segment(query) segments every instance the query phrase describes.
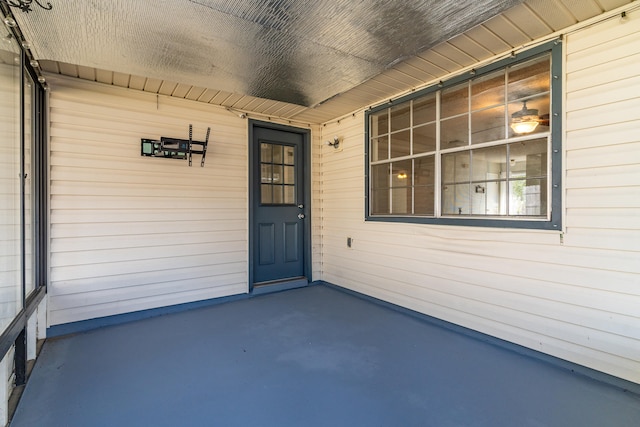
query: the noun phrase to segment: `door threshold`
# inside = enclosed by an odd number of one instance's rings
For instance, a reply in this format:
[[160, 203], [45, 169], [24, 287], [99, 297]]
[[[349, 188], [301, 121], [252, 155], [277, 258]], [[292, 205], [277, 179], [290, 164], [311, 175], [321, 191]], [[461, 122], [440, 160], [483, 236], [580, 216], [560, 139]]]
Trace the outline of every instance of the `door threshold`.
[[277, 292], [309, 286], [309, 280], [305, 277], [296, 277], [294, 278], [289, 278], [280, 280], [270, 281], [266, 282], [254, 283], [251, 293], [253, 295], [258, 295], [272, 293]]

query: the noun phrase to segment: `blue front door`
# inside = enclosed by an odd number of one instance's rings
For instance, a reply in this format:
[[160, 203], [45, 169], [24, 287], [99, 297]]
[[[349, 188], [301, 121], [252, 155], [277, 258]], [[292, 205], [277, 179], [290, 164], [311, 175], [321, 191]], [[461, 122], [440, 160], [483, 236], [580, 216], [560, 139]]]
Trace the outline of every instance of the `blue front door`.
[[252, 182], [253, 187], [252, 208], [252, 230], [253, 284], [258, 285], [276, 281], [299, 279], [305, 277], [305, 256], [307, 209], [305, 205], [305, 159], [304, 134], [254, 125], [252, 141]]

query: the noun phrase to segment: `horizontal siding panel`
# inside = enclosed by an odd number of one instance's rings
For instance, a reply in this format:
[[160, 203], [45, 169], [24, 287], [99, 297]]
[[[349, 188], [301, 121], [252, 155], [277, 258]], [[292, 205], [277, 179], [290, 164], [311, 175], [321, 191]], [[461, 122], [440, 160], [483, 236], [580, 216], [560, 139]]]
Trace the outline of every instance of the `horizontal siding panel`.
[[603, 166], [569, 170], [565, 179], [565, 184], [566, 188], [576, 189], [579, 188], [583, 189], [592, 188], [607, 188], [621, 186], [640, 186], [640, 169], [637, 164], [625, 165]]
[[605, 84], [634, 77], [638, 75], [638, 70], [637, 65], [640, 60], [640, 53], [631, 54], [613, 62], [597, 64], [582, 70], [567, 74], [566, 80], [567, 92], [570, 93], [587, 88], [594, 87]]
[[597, 127], [572, 131], [567, 133], [567, 138], [565, 146], [569, 150], [583, 149], [597, 147], [602, 147], [619, 144], [624, 144], [640, 142], [640, 133], [636, 131], [640, 128], [640, 119], [623, 123], [609, 124]]
[[572, 208], [567, 210], [567, 215], [568, 219], [567, 223], [568, 227], [626, 230], [627, 229], [634, 230], [640, 230], [640, 207], [636, 208], [620, 208], [616, 209], [606, 208]]
[[640, 187], [616, 187], [618, 188], [582, 189], [573, 189], [567, 191], [567, 208], [606, 208], [615, 209], [640, 208]]
[[566, 72], [570, 74], [576, 71], [588, 69], [596, 65], [611, 63], [621, 59], [625, 58], [634, 53], [638, 53], [639, 49], [637, 47], [640, 42], [640, 25], [637, 25], [637, 32], [606, 41], [601, 40], [600, 44], [591, 47], [582, 51], [568, 55], [567, 68]]
[[246, 293], [246, 284], [232, 284], [234, 285], [223, 286], [212, 288], [198, 289], [187, 292], [177, 293], [171, 293], [152, 297], [129, 300], [116, 301], [103, 304], [84, 306], [67, 310], [59, 310], [51, 309], [49, 312], [49, 321], [51, 325], [73, 322], [91, 318], [108, 316], [138, 311], [153, 308], [186, 303], [237, 294]]
[[221, 240], [224, 240], [237, 233], [246, 231], [246, 220], [239, 219], [234, 221], [228, 219], [215, 221], [208, 218], [201, 220], [193, 220], [189, 221], [174, 220], [156, 221], [126, 221], [110, 223], [103, 223], [93, 222], [88, 224], [77, 222], [62, 224], [55, 224], [51, 230], [51, 237], [55, 239], [55, 243], [65, 246], [67, 239], [71, 239], [70, 246], [81, 245], [84, 240], [101, 238], [111, 238], [114, 244], [123, 244], [121, 236], [132, 236], [157, 235], [159, 229], [168, 234], [185, 234], [212, 233], [211, 237]]
[[[225, 231], [212, 232], [208, 226], [202, 227], [196, 232], [186, 232], [181, 230], [179, 224], [173, 225], [169, 223], [164, 229], [168, 231], [159, 236], [156, 228], [155, 233], [147, 235], [141, 234], [120, 232], [117, 236], [100, 236], [59, 238], [52, 242], [51, 249], [52, 253], [60, 253], [87, 250], [106, 250], [140, 248], [157, 247], [163, 246], [169, 238], [178, 250], [184, 245], [197, 245], [204, 241], [219, 243], [230, 243], [231, 248], [236, 241], [242, 241], [247, 230], [242, 229], [235, 231]], [[74, 261], [79, 260], [74, 255]], [[128, 237], [124, 240], [122, 236]]]
[[54, 229], [59, 224], [66, 224], [70, 225], [81, 224], [87, 226], [94, 224], [94, 232], [103, 235], [107, 232], [96, 226], [105, 223], [116, 223], [120, 224], [130, 222], [135, 225], [140, 222], [186, 221], [190, 220], [197, 221], [227, 222], [228, 221], [248, 218], [246, 208], [203, 208], [186, 211], [174, 206], [160, 210], [142, 209], [138, 210], [130, 209], [115, 209], [111, 210], [91, 209], [76, 210], [72, 209], [56, 209], [56, 215], [50, 219]]
[[605, 84], [570, 93], [567, 96], [566, 108], [570, 111], [576, 111], [584, 109], [613, 104], [622, 101], [631, 100], [640, 96], [640, 69], [638, 75], [627, 79], [617, 81], [607, 84]]
[[[245, 273], [245, 262], [230, 262], [230, 263], [211, 265], [202, 265], [194, 267], [182, 268], [175, 268], [167, 270], [162, 270], [162, 275], [158, 276], [158, 268], [127, 275], [113, 275], [91, 278], [91, 280], [82, 279], [59, 281], [56, 289], [49, 292], [50, 296], [60, 297], [65, 295], [76, 294], [89, 294], [95, 291], [112, 290], [130, 288], [152, 284], [163, 283], [175, 283], [181, 280], [203, 278], [211, 278], [233, 274]], [[150, 267], [157, 267], [155, 264]]]
[[[585, 50], [596, 48], [602, 44], [632, 35], [640, 31], [640, 23], [637, 18], [640, 16], [638, 9], [627, 13], [627, 19], [623, 24], [620, 20], [619, 15], [599, 23], [597, 25], [569, 35], [567, 38], [567, 45], [566, 49], [569, 57], [573, 54]], [[618, 0], [615, 8], [629, 2], [628, 0]], [[600, 0], [601, 5], [609, 1]]]
[[137, 274], [143, 272], [156, 272], [157, 276], [162, 278], [163, 272], [174, 269], [185, 269], [197, 267], [204, 265], [210, 265], [213, 260], [218, 264], [246, 262], [248, 252], [244, 251], [238, 252], [221, 252], [214, 257], [210, 254], [206, 254], [187, 256], [171, 256], [151, 262], [147, 259], [112, 262], [105, 260], [95, 264], [73, 265], [56, 267], [51, 269], [51, 280], [55, 287], [55, 283], [76, 280], [81, 283], [80, 279], [90, 279], [113, 276], [121, 277], [122, 275]]
[[[614, 145], [567, 151], [567, 169], [571, 170], [599, 168], [609, 168], [627, 166], [637, 166], [640, 162], [640, 140], [636, 142], [625, 144]], [[619, 181], [619, 185], [625, 186], [630, 185], [625, 181]]]
[[640, 97], [621, 101], [616, 103], [614, 108], [610, 105], [604, 105], [591, 108], [587, 110], [582, 110], [567, 113], [567, 130], [570, 131], [580, 129], [591, 128], [616, 123], [622, 123], [632, 121], [636, 121], [640, 119]]
[[244, 273], [236, 274], [193, 278], [185, 278], [178, 281], [155, 283], [143, 285], [138, 285], [129, 289], [120, 288], [100, 290], [94, 290], [91, 292], [70, 294], [63, 297], [59, 296], [53, 296], [49, 299], [55, 304], [57, 310], [64, 310], [71, 309], [78, 306], [89, 306], [95, 303], [104, 304], [105, 301], [116, 302], [122, 300], [124, 292], [127, 299], [132, 300], [138, 299], [191, 291], [208, 289], [214, 286], [218, 287], [246, 283], [246, 276]]

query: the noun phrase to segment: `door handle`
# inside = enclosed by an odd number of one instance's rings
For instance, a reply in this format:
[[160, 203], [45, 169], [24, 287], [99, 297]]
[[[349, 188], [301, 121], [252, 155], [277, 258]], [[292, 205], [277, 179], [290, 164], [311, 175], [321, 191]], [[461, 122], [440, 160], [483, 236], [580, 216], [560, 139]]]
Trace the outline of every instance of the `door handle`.
[[302, 213], [300, 213], [297, 215], [299, 219], [304, 219], [305, 217], [306, 216]]

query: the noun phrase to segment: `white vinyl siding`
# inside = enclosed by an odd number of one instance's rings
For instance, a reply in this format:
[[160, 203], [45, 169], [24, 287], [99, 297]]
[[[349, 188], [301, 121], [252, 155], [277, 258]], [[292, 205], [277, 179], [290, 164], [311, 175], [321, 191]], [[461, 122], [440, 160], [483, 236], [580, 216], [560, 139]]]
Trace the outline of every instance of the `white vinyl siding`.
[[[51, 276], [49, 290], [49, 324], [54, 325], [248, 292], [248, 123], [236, 114], [220, 107], [61, 77], [49, 76], [52, 89], [50, 100], [51, 232]], [[199, 154], [191, 167], [181, 160], [140, 156], [140, 138], [157, 139], [161, 137], [188, 138], [188, 124], [193, 124], [193, 139], [204, 140], [207, 127], [211, 128], [205, 166], [201, 169]], [[321, 212], [317, 186], [319, 179], [319, 130], [316, 126], [312, 130], [311, 175], [313, 190], [311, 213], [314, 254], [321, 250], [320, 222], [314, 222]], [[313, 257], [313, 275], [320, 275], [321, 259]]]
[[[364, 221], [364, 113], [324, 126], [323, 140], [337, 135], [343, 138], [341, 153], [328, 146], [322, 147], [323, 247], [323, 279], [372, 296], [634, 382], [640, 382], [640, 69], [640, 12], [633, 12], [624, 24], [617, 18], [574, 32], [565, 38], [565, 82], [564, 193], [564, 231], [521, 230]], [[353, 239], [352, 249], [346, 246], [347, 236]]]
[[[53, 88], [50, 101], [51, 120], [51, 282], [49, 288], [49, 321], [52, 325], [247, 292], [247, 122], [220, 108], [185, 101], [66, 79], [51, 79]], [[201, 169], [199, 155], [191, 168], [182, 160], [145, 157], [140, 156], [140, 139], [167, 137], [188, 138], [188, 125], [193, 123], [194, 139], [204, 139], [207, 127], [212, 127], [205, 167]]]

